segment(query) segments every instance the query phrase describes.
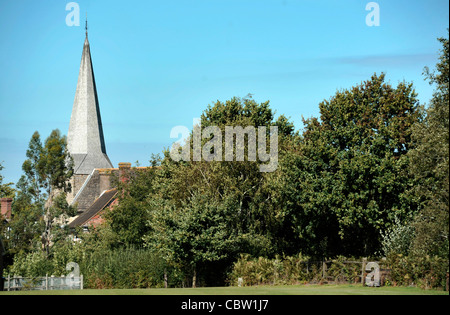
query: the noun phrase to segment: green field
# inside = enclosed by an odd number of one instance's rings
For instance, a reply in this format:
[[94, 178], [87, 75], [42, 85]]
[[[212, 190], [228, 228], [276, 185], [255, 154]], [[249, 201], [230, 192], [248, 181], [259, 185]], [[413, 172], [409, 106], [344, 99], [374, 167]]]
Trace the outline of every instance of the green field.
[[233, 287], [216, 287], [198, 288], [194, 289], [190, 288], [148, 289], [117, 289], [103, 290], [91, 289], [67, 291], [27, 291], [5, 292], [0, 292], [0, 295], [96, 295], [449, 295], [449, 292], [436, 290], [425, 290], [415, 287], [382, 287], [378, 288], [364, 287], [360, 285], [298, 285], [294, 286], [277, 286]]

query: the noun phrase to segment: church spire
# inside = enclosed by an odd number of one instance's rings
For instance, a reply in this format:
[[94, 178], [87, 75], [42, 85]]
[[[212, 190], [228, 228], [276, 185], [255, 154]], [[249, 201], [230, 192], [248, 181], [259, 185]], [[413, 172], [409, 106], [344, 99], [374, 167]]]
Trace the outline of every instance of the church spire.
[[94, 168], [111, 168], [113, 167], [106, 153], [102, 124], [94, 74], [91, 57], [89, 42], [87, 38], [87, 19], [86, 22], [86, 37], [83, 48], [77, 86], [67, 138], [68, 150], [74, 161], [74, 174], [90, 174]]
[[85, 25], [86, 39], [88, 36], [88, 26], [87, 15], [87, 11], [86, 13], [86, 18]]

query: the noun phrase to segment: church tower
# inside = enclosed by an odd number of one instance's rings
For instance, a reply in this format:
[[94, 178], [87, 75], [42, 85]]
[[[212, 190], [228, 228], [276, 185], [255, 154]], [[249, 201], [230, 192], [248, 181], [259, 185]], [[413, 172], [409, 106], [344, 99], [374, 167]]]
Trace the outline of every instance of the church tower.
[[72, 112], [67, 139], [68, 150], [74, 161], [74, 175], [88, 175], [96, 168], [111, 168], [113, 167], [107, 155], [104, 138], [98, 98], [89, 45], [86, 20], [86, 33], [79, 72], [78, 80]]
[[76, 90], [67, 138], [67, 146], [69, 153], [73, 159], [74, 164], [73, 168], [74, 174], [71, 180], [72, 191], [67, 195], [67, 202], [72, 205], [77, 205], [79, 213], [85, 211], [102, 193], [110, 188], [110, 176], [114, 169], [112, 164], [107, 155], [106, 150], [99, 104], [88, 38], [87, 25], [86, 20], [86, 35], [84, 43]]

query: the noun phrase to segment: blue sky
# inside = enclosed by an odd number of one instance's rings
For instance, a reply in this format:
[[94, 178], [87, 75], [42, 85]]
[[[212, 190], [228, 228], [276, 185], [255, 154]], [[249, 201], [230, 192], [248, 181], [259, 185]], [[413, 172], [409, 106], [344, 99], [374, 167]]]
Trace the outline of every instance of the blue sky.
[[250, 93], [257, 102], [270, 100], [272, 109], [291, 118], [297, 129], [301, 129], [301, 117], [319, 116], [318, 103], [333, 96], [337, 90], [349, 88], [366, 80], [374, 73], [385, 72], [391, 84], [396, 85], [401, 81], [413, 82], [421, 102], [425, 105], [431, 97], [433, 88], [425, 81], [422, 72], [425, 66], [433, 68], [437, 61], [440, 45], [436, 38], [447, 37], [449, 4], [447, 0], [377, 0], [380, 10], [380, 26], [366, 26], [368, 0], [181, 0], [149, 1], [79, 0], [80, 26], [67, 26], [66, 21], [66, 4], [72, 1], [0, 0], [0, 32], [1, 38], [0, 61], [0, 160], [5, 168], [2, 173], [6, 181], [16, 182], [22, 173], [21, 168], [29, 141], [34, 131], [39, 131], [43, 140], [56, 128], [67, 134], [76, 86], [84, 38], [84, 23], [86, 11], [88, 15], [90, 45], [108, 154], [113, 164], [138, 161], [147, 166], [151, 153], [159, 153], [177, 139], [170, 139], [170, 130], [179, 124], [192, 128], [192, 122], [207, 106], [217, 100], [226, 101], [234, 96], [243, 97]]

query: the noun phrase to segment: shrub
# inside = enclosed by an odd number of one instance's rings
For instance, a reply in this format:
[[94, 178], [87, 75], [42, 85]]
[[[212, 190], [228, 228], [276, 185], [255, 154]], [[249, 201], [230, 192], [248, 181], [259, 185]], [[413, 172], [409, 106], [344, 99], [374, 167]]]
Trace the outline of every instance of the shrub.
[[402, 223], [396, 216], [394, 225], [389, 229], [384, 232], [381, 232], [381, 242], [383, 254], [387, 256], [393, 253], [405, 255], [408, 255], [412, 242], [415, 236], [415, 230], [414, 226], [408, 223]]
[[446, 280], [446, 276], [449, 266], [448, 260], [437, 256], [431, 256], [427, 255], [421, 256], [412, 256], [414, 255], [405, 256], [401, 254], [393, 254], [387, 257], [387, 261], [391, 270], [390, 276], [391, 280], [394, 285], [416, 285], [424, 289], [437, 288], [441, 288], [445, 287]]
[[181, 282], [181, 277], [177, 270], [166, 265], [164, 261], [151, 251], [142, 249], [126, 248], [111, 249], [99, 248], [95, 251], [83, 251], [80, 246], [74, 246], [70, 245], [55, 248], [52, 256], [49, 259], [44, 252], [39, 250], [26, 254], [22, 253], [15, 256], [13, 265], [8, 269], [8, 274], [26, 277], [41, 277], [47, 274], [57, 276], [67, 274], [66, 266], [68, 262], [76, 262], [80, 268], [80, 272], [84, 277], [84, 288], [137, 288], [164, 287], [164, 274], [167, 273], [168, 283], [169, 286], [179, 286]]
[[320, 268], [317, 268], [310, 262], [308, 257], [299, 254], [298, 256], [285, 257], [281, 258], [278, 256], [274, 259], [269, 259], [261, 257], [257, 258], [253, 258], [248, 255], [241, 255], [239, 259], [234, 263], [232, 270], [228, 277], [230, 285], [237, 285], [239, 277], [243, 279], [243, 285], [245, 286], [269, 284], [270, 285], [281, 284], [297, 284], [303, 282], [309, 281], [313, 279], [317, 279]]
[[12, 276], [16, 275], [24, 277], [39, 277], [52, 274], [52, 268], [51, 261], [48, 260], [44, 252], [39, 250], [28, 254], [23, 253], [15, 254], [13, 264], [9, 269], [7, 273]]
[[343, 256], [339, 256], [331, 261], [331, 265], [327, 270], [327, 276], [333, 278], [334, 281], [339, 283], [344, 282], [349, 282], [354, 283], [357, 279], [357, 278], [361, 276], [361, 264], [355, 262], [353, 263], [351, 262], [356, 260], [354, 259], [350, 259]]
[[[260, 285], [314, 283], [320, 283], [324, 280], [331, 280], [337, 282], [347, 282], [354, 283], [360, 281], [362, 259], [339, 256], [331, 260], [326, 261], [326, 276], [323, 280], [323, 261], [312, 261], [307, 257], [300, 254], [295, 256], [271, 259], [261, 257], [255, 258], [248, 255], [243, 255], [235, 262], [227, 280], [232, 285], [238, 285], [238, 279], [242, 277], [244, 286]], [[445, 287], [447, 271], [449, 267], [448, 260], [435, 256], [419, 256], [396, 254], [392, 254], [386, 259], [379, 263], [380, 267], [382, 285], [399, 285], [404, 286], [415, 285], [425, 289]]]
[[[106, 250], [94, 253], [80, 266], [81, 271], [84, 275], [86, 280], [86, 287], [99, 288], [139, 288], [160, 287], [164, 287], [164, 271], [172, 273], [172, 269], [167, 267], [165, 262], [149, 250], [128, 248], [121, 248], [113, 250]], [[171, 285], [177, 285], [177, 279], [173, 277], [169, 273], [168, 278]]]

